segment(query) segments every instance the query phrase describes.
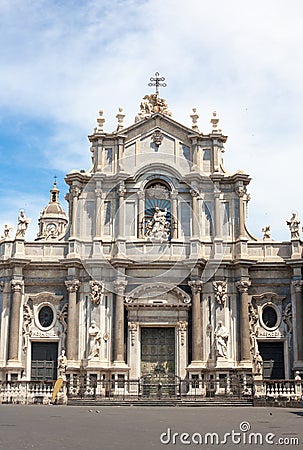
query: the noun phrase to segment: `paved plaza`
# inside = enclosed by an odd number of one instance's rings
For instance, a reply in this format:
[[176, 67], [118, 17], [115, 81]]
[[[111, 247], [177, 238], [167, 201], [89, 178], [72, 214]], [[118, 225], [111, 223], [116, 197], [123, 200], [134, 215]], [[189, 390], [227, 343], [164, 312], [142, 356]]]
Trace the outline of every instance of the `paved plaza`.
[[303, 409], [265, 408], [257, 408], [249, 407], [237, 408], [215, 407], [211, 408], [167, 407], [98, 407], [38, 406], [0, 405], [0, 448], [6, 450], [21, 450], [25, 449], [54, 450], [72, 449], [77, 450], [131, 450], [172, 448], [177, 449], [192, 448], [253, 449], [260, 448], [265, 449], [278, 447], [282, 449], [303, 447]]

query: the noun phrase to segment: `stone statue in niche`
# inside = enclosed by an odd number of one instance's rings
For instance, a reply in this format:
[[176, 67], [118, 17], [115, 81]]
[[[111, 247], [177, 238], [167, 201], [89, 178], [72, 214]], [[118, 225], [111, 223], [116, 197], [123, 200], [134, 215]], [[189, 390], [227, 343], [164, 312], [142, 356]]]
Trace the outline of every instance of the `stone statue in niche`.
[[95, 321], [93, 320], [90, 327], [88, 332], [89, 334], [89, 349], [88, 360], [90, 360], [94, 358], [99, 358], [100, 354], [101, 342], [101, 335], [100, 330]]
[[218, 321], [218, 323], [214, 333], [215, 337], [216, 350], [217, 356], [226, 358], [227, 356], [227, 344], [229, 336], [229, 334], [227, 328], [223, 325], [222, 321]]
[[147, 222], [146, 227], [146, 235], [150, 240], [163, 242], [168, 240], [170, 225], [166, 219], [167, 211], [167, 207], [163, 211], [157, 206], [154, 213], [153, 218]]

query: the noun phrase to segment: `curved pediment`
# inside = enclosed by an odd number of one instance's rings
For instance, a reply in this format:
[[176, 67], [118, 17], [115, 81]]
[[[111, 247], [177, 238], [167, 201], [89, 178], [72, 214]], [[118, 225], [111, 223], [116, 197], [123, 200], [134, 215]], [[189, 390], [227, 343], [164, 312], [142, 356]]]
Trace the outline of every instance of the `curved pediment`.
[[140, 285], [130, 292], [126, 299], [127, 304], [146, 306], [188, 306], [191, 301], [191, 297], [184, 291], [180, 288], [169, 283], [158, 283], [154, 284], [150, 283], [148, 284]]

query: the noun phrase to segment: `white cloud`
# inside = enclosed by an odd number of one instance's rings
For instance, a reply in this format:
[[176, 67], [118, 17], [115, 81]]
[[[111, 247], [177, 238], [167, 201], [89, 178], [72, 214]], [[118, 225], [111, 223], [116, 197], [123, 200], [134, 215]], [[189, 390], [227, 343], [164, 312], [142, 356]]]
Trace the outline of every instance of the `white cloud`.
[[245, 169], [254, 179], [251, 186], [252, 199], [249, 211], [249, 221], [255, 234], [259, 234], [262, 226], [271, 224], [277, 238], [289, 238], [284, 222], [293, 208], [302, 213], [300, 190], [301, 140], [300, 130], [303, 119], [303, 66], [300, 55], [303, 38], [303, 9], [301, 1], [269, 0], [265, 1], [221, 0], [214, 2], [201, 0], [97, 1], [53, 1], [27, 2], [15, 0], [0, 3], [1, 40], [6, 43], [0, 50], [1, 73], [0, 78], [0, 118], [3, 113], [19, 120], [37, 118], [51, 124], [52, 132], [47, 134], [39, 150], [48, 158], [50, 167], [68, 171], [90, 165], [89, 144], [85, 136], [93, 130], [98, 111], [102, 107], [106, 120], [105, 129], [110, 132], [116, 127], [115, 116], [120, 105], [125, 109], [127, 124], [131, 124], [138, 108], [141, 97], [150, 90], [146, 85], [150, 76], [157, 70], [166, 77], [168, 86], [162, 93], [167, 99], [175, 119], [190, 126], [189, 115], [193, 106], [197, 107], [200, 114], [200, 128], [207, 133], [210, 129], [209, 121], [213, 110], [217, 109], [224, 132], [230, 136], [226, 146], [225, 163], [228, 170]]

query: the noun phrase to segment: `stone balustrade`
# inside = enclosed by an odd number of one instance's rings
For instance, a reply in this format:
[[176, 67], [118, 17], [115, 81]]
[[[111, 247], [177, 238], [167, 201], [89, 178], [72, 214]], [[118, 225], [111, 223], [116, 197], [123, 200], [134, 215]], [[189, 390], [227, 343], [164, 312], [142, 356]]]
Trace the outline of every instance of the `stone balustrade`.
[[296, 380], [293, 379], [289, 380], [261, 380], [255, 382], [255, 398], [279, 399], [294, 400], [300, 400], [302, 396], [302, 380]]
[[19, 381], [15, 382], [11, 382], [2, 382], [0, 385], [0, 403], [25, 404], [50, 404], [52, 396], [54, 382], [24, 381]]
[[[183, 380], [167, 385], [161, 385], [163, 398], [170, 398], [177, 397], [183, 400], [200, 400], [209, 396], [252, 398], [264, 406], [268, 403], [280, 401], [288, 403], [301, 401], [303, 386], [302, 380], [255, 380], [253, 385], [242, 380], [241, 384], [235, 384], [229, 379], [223, 380], [215, 379], [211, 381], [206, 381], [193, 378], [189, 380]], [[149, 398], [147, 394], [153, 386], [149, 386], [141, 380], [128, 380], [123, 377], [110, 380], [91, 380], [85, 377], [70, 380], [67, 384], [65, 392], [69, 399], [131, 399]], [[0, 403], [15, 404], [43, 404], [47, 405], [51, 403], [54, 382], [32, 381], [0, 382]]]

